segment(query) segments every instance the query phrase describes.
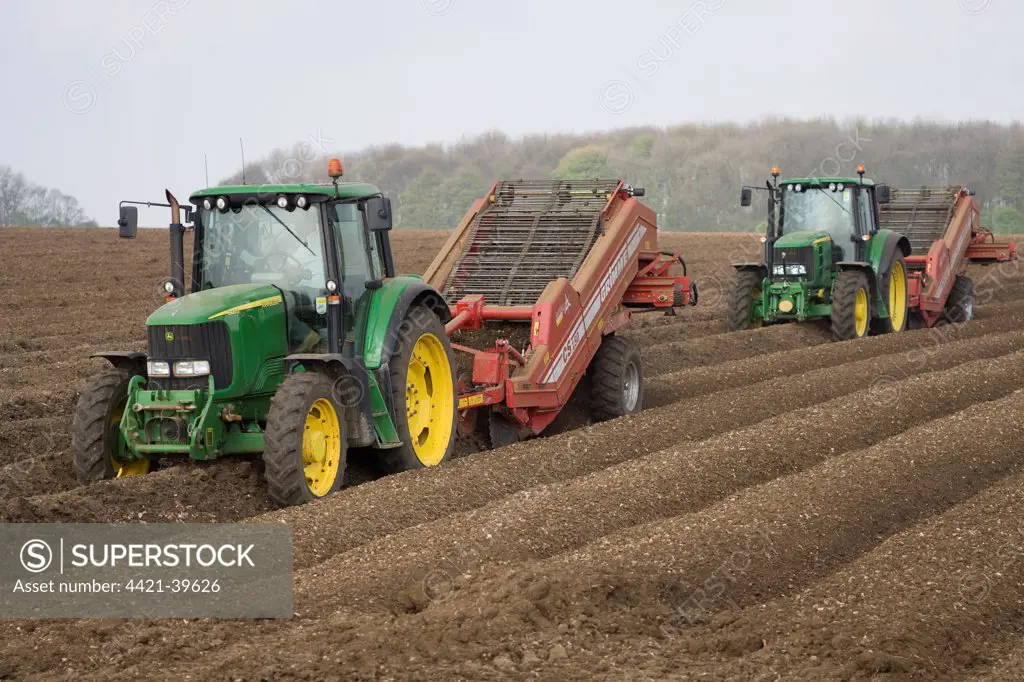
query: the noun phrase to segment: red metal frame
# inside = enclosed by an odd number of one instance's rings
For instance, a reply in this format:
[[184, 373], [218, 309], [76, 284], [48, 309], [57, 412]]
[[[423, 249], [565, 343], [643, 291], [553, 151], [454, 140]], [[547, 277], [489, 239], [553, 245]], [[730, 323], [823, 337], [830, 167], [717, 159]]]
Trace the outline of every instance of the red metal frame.
[[[669, 309], [676, 303], [690, 304], [690, 279], [684, 274], [673, 274], [673, 268], [684, 265], [679, 254], [658, 251], [656, 214], [634, 197], [621, 180], [602, 211], [603, 231], [571, 281], [561, 277], [550, 282], [533, 306], [488, 306], [481, 295], [468, 295], [451, 306], [452, 320], [445, 326], [449, 336], [459, 330], [478, 330], [491, 321], [520, 321], [530, 324], [530, 344], [522, 354], [500, 338], [491, 349], [475, 349], [453, 344], [453, 349], [473, 355], [472, 384], [459, 386], [460, 427], [464, 432], [476, 417], [469, 412], [481, 407], [498, 409], [525, 429], [537, 434], [549, 425], [567, 403], [601, 344], [603, 337], [629, 323], [634, 309]], [[442, 281], [463, 235], [454, 235], [428, 271], [427, 281]], [[458, 229], [463, 233], [488, 201], [477, 201]]]
[[908, 304], [911, 309], [916, 309], [927, 326], [931, 327], [941, 319], [957, 275], [964, 273], [970, 264], [988, 264], [1016, 259], [1016, 245], [1012, 243], [996, 243], [991, 232], [980, 227], [980, 210], [972, 194], [966, 189], [961, 189], [957, 196], [950, 222], [942, 238], [934, 242], [925, 256], [907, 256], [906, 261], [910, 265], [923, 266], [923, 270], [908, 273]]

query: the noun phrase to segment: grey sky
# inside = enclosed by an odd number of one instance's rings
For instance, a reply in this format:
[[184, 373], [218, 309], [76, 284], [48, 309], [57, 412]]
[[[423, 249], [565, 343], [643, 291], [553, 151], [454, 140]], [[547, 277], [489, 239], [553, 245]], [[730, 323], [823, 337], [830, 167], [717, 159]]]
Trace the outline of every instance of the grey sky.
[[[238, 137], [244, 137], [248, 159], [320, 135], [330, 149], [353, 150], [376, 144], [446, 142], [496, 128], [514, 136], [535, 132], [590, 131], [640, 124], [667, 125], [695, 121], [748, 121], [770, 116], [1019, 120], [1024, 99], [1019, 70], [1024, 61], [1024, 4], [1018, 0], [861, 0], [857, 2], [778, 0], [587, 1], [387, 0], [360, 3], [247, 0], [107, 0], [91, 3], [51, 0], [5, 0], [0, 7], [0, 65], [5, 92], [0, 140], [0, 161], [24, 172], [31, 180], [75, 195], [99, 224], [113, 224], [118, 198], [159, 199], [166, 185], [181, 196], [204, 184], [203, 153], [208, 154], [212, 183], [238, 169]], [[142, 219], [163, 223], [163, 212]]]

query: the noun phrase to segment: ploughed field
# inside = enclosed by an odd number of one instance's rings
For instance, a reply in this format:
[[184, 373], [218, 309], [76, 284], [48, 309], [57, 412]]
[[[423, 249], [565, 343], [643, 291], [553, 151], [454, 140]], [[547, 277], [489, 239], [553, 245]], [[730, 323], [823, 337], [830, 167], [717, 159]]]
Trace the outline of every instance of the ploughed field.
[[[1019, 679], [1024, 652], [1024, 264], [1011, 264], [974, 271], [979, 309], [974, 323], [835, 344], [819, 325], [786, 325], [726, 335], [722, 291], [732, 277], [728, 262], [754, 259], [761, 245], [750, 235], [664, 235], [663, 246], [681, 249], [702, 292], [701, 303], [674, 316], [638, 315], [626, 333], [642, 344], [647, 377], [647, 409], [639, 415], [593, 426], [577, 416], [553, 436], [457, 458], [440, 469], [367, 481], [355, 467], [349, 488], [316, 504], [285, 510], [269, 509], [254, 465], [244, 460], [166, 467], [150, 475], [78, 487], [70, 474], [69, 426], [77, 389], [104, 363], [86, 357], [95, 350], [145, 349], [144, 318], [160, 301], [168, 250], [165, 231], [144, 231], [134, 243], [119, 241], [111, 230], [0, 230], [0, 522], [285, 522], [295, 529], [295, 618], [276, 621], [0, 621], [0, 679], [433, 679], [533, 677], [545, 679]], [[400, 270], [422, 272], [444, 239], [443, 233], [396, 231], [393, 235]]]

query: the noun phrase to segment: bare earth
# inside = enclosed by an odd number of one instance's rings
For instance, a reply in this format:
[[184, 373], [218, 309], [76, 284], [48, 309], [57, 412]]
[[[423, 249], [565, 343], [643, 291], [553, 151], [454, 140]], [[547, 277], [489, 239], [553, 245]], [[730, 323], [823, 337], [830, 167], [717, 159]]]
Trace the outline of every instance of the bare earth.
[[[626, 332], [642, 345], [648, 382], [647, 411], [598, 426], [567, 418], [554, 435], [490, 452], [471, 446], [445, 468], [372, 480], [353, 470], [348, 489], [322, 502], [291, 510], [270, 510], [253, 465], [245, 460], [168, 467], [148, 476], [79, 487], [71, 477], [68, 429], [77, 390], [104, 363], [87, 358], [92, 351], [145, 349], [144, 319], [161, 301], [168, 249], [165, 231], [144, 231], [134, 243], [119, 241], [111, 230], [0, 230], [0, 522], [240, 521], [293, 524], [295, 543], [295, 618], [281, 621], [5, 621], [0, 624], [0, 679], [59, 680], [505, 679], [514, 678], [604, 680], [1021, 679], [1024, 647], [1024, 263], [976, 270], [979, 318], [971, 324], [835, 344], [821, 327], [788, 325], [726, 335], [722, 291], [731, 278], [730, 262], [755, 259], [761, 245], [751, 235], [665, 235], [662, 246], [680, 249], [701, 289], [701, 304], [674, 317], [639, 315]], [[443, 241], [443, 232], [395, 231], [393, 238], [400, 270], [421, 273]]]

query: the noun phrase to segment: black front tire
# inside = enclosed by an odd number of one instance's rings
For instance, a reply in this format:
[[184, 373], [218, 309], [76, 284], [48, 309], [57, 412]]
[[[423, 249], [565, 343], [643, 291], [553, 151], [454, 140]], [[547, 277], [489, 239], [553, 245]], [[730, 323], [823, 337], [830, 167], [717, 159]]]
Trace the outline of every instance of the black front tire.
[[744, 330], [762, 326], [763, 322], [759, 319], [754, 320], [754, 301], [761, 298], [763, 279], [759, 272], [746, 270], [737, 272], [730, 289], [727, 299], [727, 330], [731, 332]]
[[91, 377], [80, 395], [76, 405], [71, 431], [71, 447], [74, 473], [78, 482], [84, 484], [115, 478], [119, 472], [115, 467], [115, 457], [121, 437], [119, 423], [127, 401], [128, 388], [132, 375], [127, 371], [111, 367]]
[[633, 340], [617, 336], [606, 336], [591, 364], [591, 414], [597, 421], [604, 421], [639, 412], [643, 409], [644, 399], [644, 386], [641, 353], [638, 345]]
[[868, 335], [872, 318], [871, 293], [867, 276], [862, 272], [851, 270], [844, 270], [839, 273], [836, 281], [832, 303], [831, 324], [832, 334], [836, 340], [849, 340], [862, 338]]
[[[278, 506], [293, 506], [307, 503], [337, 491], [342, 487], [347, 458], [347, 426], [346, 415], [335, 394], [333, 382], [326, 376], [316, 372], [300, 372], [288, 376], [280, 386], [272, 399], [265, 434], [265, 448], [262, 456], [269, 497]], [[338, 442], [324, 448], [324, 465], [316, 472], [317, 478], [310, 479], [307, 475], [303, 449], [307, 430], [307, 417], [315, 412], [319, 413], [320, 407], [333, 409], [338, 427]]]

